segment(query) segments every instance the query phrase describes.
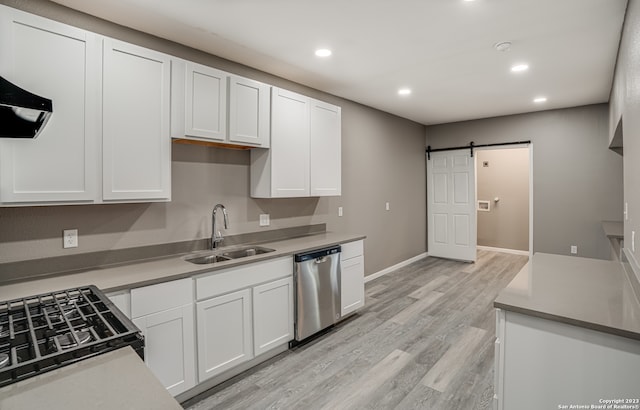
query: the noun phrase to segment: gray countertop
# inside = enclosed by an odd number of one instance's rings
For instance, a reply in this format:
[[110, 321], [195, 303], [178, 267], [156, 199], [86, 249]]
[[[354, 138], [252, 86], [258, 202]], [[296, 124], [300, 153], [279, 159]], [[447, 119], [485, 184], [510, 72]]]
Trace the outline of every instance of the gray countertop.
[[624, 238], [624, 226], [622, 221], [602, 221], [601, 223], [605, 236], [612, 238]]
[[88, 409], [103, 410], [121, 409], [150, 410], [181, 410], [181, 406], [167, 391], [130, 347], [127, 347], [103, 354], [0, 388], [0, 409], [7, 410], [41, 409], [56, 410], [84, 410]]
[[620, 262], [584, 258], [540, 253], [536, 253], [531, 260], [499, 295], [494, 303], [494, 307], [516, 312], [640, 340], [640, 305], [631, 285], [632, 275], [624, 270]]
[[363, 235], [344, 234], [327, 232], [273, 242], [260, 243], [261, 246], [272, 248], [274, 252], [206, 265], [198, 265], [187, 262], [183, 259], [185, 254], [176, 255], [93, 269], [12, 283], [0, 286], [0, 300], [7, 300], [20, 298], [42, 293], [92, 284], [104, 291], [108, 292], [149, 285], [182, 278], [264, 260], [280, 257], [328, 246], [364, 239]]

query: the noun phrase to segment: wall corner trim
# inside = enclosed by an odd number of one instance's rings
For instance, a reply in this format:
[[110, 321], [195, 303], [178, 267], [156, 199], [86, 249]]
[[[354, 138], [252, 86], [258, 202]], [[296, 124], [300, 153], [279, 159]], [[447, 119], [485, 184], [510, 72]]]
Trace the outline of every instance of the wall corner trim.
[[392, 272], [428, 256], [427, 252], [420, 254], [391, 266], [370, 275], [365, 276], [364, 281], [366, 283]]

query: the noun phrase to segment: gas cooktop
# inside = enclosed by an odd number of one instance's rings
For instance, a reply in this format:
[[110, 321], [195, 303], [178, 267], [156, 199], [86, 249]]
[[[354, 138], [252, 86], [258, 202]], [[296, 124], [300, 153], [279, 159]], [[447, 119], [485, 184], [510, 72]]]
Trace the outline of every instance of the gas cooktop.
[[30, 297], [0, 302], [0, 387], [103, 353], [130, 345], [143, 358], [144, 340], [140, 331], [99, 289], [92, 285], [38, 295]]

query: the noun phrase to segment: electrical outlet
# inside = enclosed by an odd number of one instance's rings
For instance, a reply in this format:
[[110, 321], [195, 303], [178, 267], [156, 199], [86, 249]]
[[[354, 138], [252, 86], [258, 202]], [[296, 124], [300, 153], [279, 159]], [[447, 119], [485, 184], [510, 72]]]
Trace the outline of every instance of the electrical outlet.
[[570, 250], [571, 254], [577, 254], [578, 250], [577, 252], [577, 246], [575, 245], [571, 245], [571, 246]]
[[342, 217], [343, 215], [343, 207], [341, 206], [339, 207], [338, 208], [338, 217]]
[[78, 247], [78, 230], [76, 229], [73, 229], [69, 230], [64, 230], [63, 233], [63, 248], [73, 248]]
[[269, 226], [270, 224], [270, 218], [269, 214], [260, 214], [259, 221], [259, 226]]
[[385, 204], [385, 210], [388, 211], [390, 210], [390, 204], [391, 203], [387, 202]]

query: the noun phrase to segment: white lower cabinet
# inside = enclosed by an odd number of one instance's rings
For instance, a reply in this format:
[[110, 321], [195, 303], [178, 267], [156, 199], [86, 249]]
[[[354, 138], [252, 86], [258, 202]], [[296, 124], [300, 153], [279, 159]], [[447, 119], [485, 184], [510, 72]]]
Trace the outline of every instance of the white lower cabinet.
[[256, 356], [282, 344], [286, 343], [294, 338], [294, 334], [293, 317], [294, 313], [293, 300], [293, 279], [290, 277], [257, 286], [253, 288], [253, 308], [254, 342], [253, 347]]
[[145, 337], [145, 362], [154, 374], [173, 396], [195, 386], [194, 369], [194, 355], [193, 334], [194, 330], [193, 315], [193, 306], [191, 304], [138, 318], [133, 320], [134, 324], [139, 327]]
[[364, 306], [365, 299], [364, 296], [364, 271], [363, 240], [342, 244], [341, 261], [341, 316], [345, 316]]
[[177, 395], [195, 386], [195, 364], [193, 294], [193, 280], [189, 278], [135, 289], [131, 289], [131, 307], [133, 322], [142, 332], [145, 338], [145, 347], [144, 356], [145, 363], [172, 395]]
[[253, 358], [252, 332], [251, 289], [245, 289], [197, 303], [198, 378], [200, 382]]
[[220, 374], [275, 348], [285, 345], [293, 338], [293, 259], [289, 256], [217, 271], [196, 277], [196, 310], [198, 358], [198, 382], [202, 382]]
[[497, 310], [497, 337], [496, 344], [494, 409], [536, 410], [540, 409], [579, 408], [602, 405], [603, 399], [638, 399], [638, 370], [640, 366], [640, 344], [637, 340], [505, 310]]

